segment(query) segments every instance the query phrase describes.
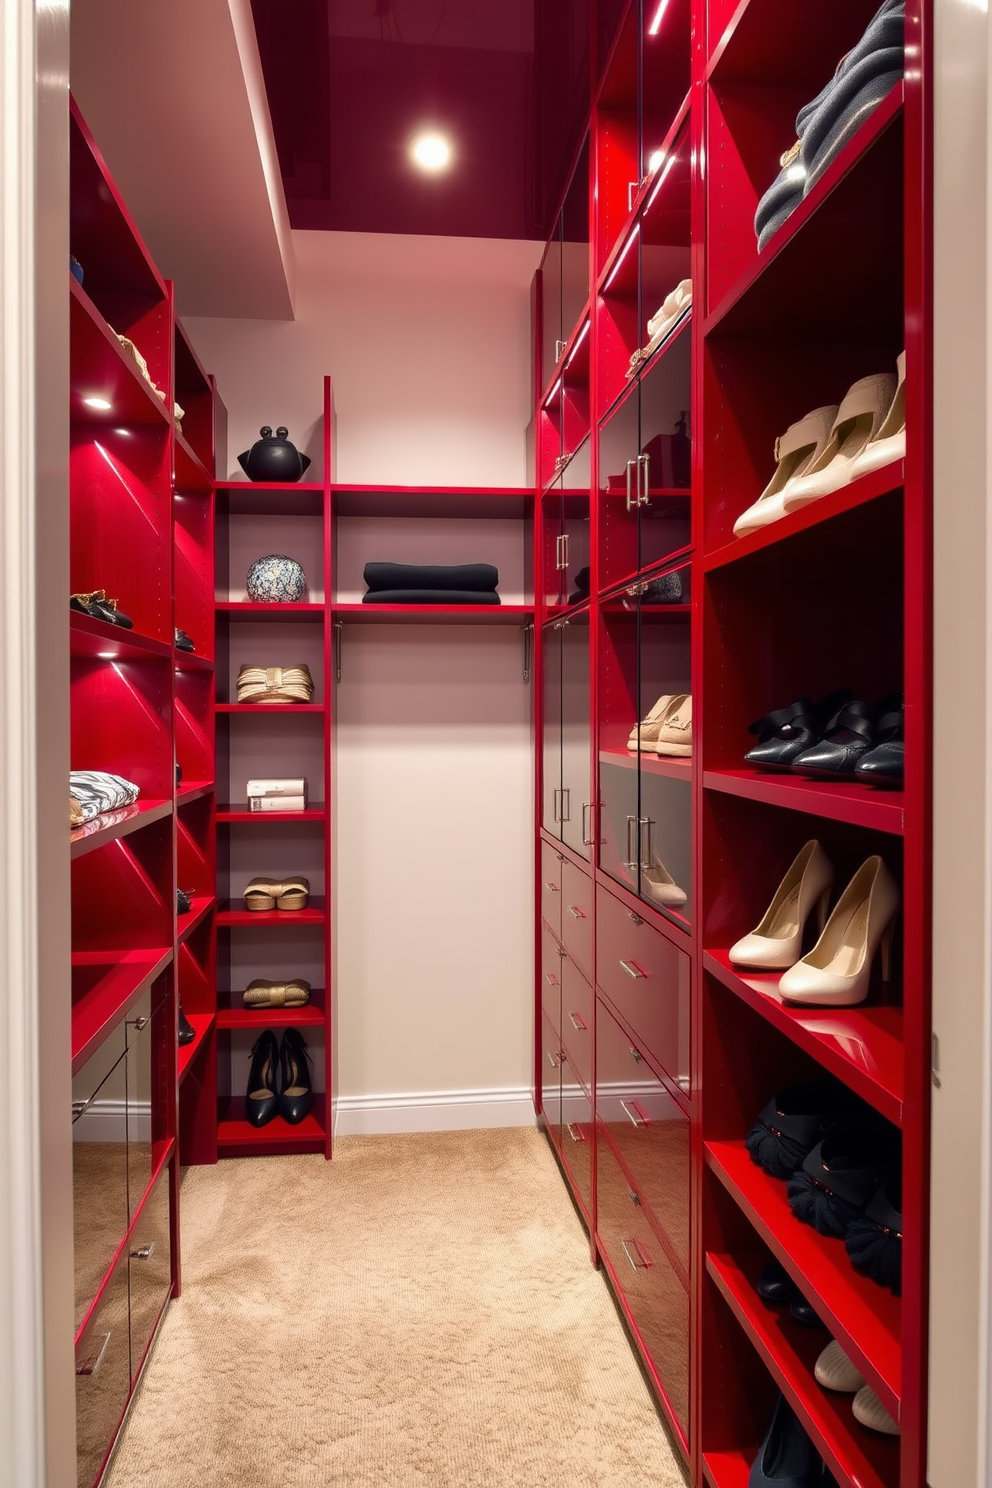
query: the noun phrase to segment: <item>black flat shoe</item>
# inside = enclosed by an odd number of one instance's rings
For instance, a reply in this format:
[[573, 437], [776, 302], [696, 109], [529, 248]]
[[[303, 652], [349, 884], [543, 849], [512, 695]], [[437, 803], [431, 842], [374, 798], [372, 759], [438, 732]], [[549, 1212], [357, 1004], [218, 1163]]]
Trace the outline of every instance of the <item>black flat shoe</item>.
[[275, 1033], [269, 1029], [261, 1034], [252, 1049], [253, 1056], [246, 1093], [246, 1116], [249, 1123], [255, 1127], [263, 1127], [276, 1116], [279, 1108], [276, 1087], [276, 1074], [279, 1061], [279, 1048]]
[[821, 738], [809, 748], [799, 753], [793, 761], [792, 768], [796, 773], [820, 777], [841, 778], [852, 778], [858, 761], [874, 747], [878, 713], [875, 707], [859, 700], [851, 700], [838, 709], [825, 725]]
[[183, 1046], [188, 1045], [194, 1041], [196, 1037], [195, 1030], [186, 1017], [180, 1001], [178, 1009], [178, 1045]]
[[797, 1294], [797, 1288], [784, 1267], [776, 1260], [771, 1260], [761, 1273], [756, 1283], [756, 1291], [762, 1299], [774, 1305], [788, 1305]]
[[815, 744], [821, 736], [824, 724], [852, 695], [849, 690], [841, 690], [832, 694], [820, 703], [815, 705], [808, 697], [801, 697], [786, 707], [768, 714], [749, 725], [748, 732], [757, 737], [758, 743], [744, 755], [746, 763], [768, 770], [789, 770], [798, 756]]
[[300, 1124], [313, 1106], [313, 1092], [306, 1044], [300, 1033], [293, 1027], [285, 1029], [279, 1054], [280, 1066], [280, 1081], [278, 1099], [278, 1111], [289, 1124]]
[[799, 1293], [789, 1305], [789, 1313], [793, 1320], [804, 1327], [814, 1329], [823, 1329], [825, 1326], [808, 1301]]
[[858, 762], [855, 771], [855, 778], [868, 784], [892, 788], [902, 788], [904, 781], [904, 709], [900, 698], [899, 705], [883, 713], [878, 722], [875, 747], [864, 754]]
[[195, 651], [195, 647], [193, 642], [189, 636], [180, 628], [176, 626], [174, 637], [175, 648], [178, 650], [191, 653]]

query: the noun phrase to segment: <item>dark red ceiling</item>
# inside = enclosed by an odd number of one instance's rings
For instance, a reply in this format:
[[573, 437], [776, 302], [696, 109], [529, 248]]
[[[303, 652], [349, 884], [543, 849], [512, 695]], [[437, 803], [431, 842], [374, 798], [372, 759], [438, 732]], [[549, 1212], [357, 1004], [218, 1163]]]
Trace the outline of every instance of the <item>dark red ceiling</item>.
[[[309, 229], [544, 239], [588, 109], [588, 37], [590, 0], [289, 0], [251, 0], [292, 226]], [[409, 163], [409, 137], [426, 124], [449, 133], [456, 154], [451, 168], [438, 176], [425, 176]]]

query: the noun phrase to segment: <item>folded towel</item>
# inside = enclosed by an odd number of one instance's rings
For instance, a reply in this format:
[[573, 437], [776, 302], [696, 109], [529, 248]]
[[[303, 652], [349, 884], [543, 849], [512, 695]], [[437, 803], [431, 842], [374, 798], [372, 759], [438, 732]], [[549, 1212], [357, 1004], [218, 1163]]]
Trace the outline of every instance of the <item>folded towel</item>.
[[70, 807], [72, 824], [75, 825], [77, 816], [84, 822], [93, 819], [99, 814], [133, 804], [139, 794], [139, 787], [126, 779], [117, 775], [98, 771], [70, 771], [70, 800], [76, 805]]
[[366, 594], [361, 601], [366, 604], [426, 605], [430, 604], [469, 605], [500, 605], [500, 597], [491, 591], [479, 590], [407, 588], [407, 589], [377, 590]]
[[365, 565], [364, 578], [370, 591], [424, 590], [495, 591], [499, 580], [498, 569], [490, 564], [438, 565], [418, 565], [372, 562]]

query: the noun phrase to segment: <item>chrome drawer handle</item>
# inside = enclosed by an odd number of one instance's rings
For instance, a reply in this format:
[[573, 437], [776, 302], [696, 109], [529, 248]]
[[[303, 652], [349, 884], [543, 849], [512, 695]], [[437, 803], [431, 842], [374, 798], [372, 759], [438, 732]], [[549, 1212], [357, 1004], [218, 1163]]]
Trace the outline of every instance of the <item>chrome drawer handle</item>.
[[90, 1356], [77, 1366], [75, 1372], [77, 1376], [91, 1376], [96, 1374], [104, 1358], [111, 1336], [111, 1332], [104, 1333], [102, 1343], [97, 1354]]
[[633, 979], [646, 978], [647, 974], [636, 965], [636, 963], [626, 961], [621, 959], [619, 963], [622, 969]]
[[579, 907], [575, 905], [569, 905], [567, 906], [569, 914], [576, 920], [582, 920], [586, 918], [585, 912]]
[[[592, 813], [594, 803], [583, 803], [582, 814], [582, 839], [583, 845], [590, 846], [595, 845], [596, 839], [594, 835], [590, 835], [592, 828]], [[587, 814], [588, 813], [589, 827], [587, 830]]]
[[153, 1256], [155, 1247], [154, 1242], [148, 1242], [135, 1249], [130, 1250], [129, 1254], [131, 1259], [142, 1260], [148, 1260]]
[[630, 1057], [637, 1063], [642, 1062], [643, 1057], [640, 1051], [635, 1046], [628, 1046]]
[[[635, 926], [641, 926], [644, 922], [642, 918], [630, 911], [628, 911], [628, 917]], [[629, 819], [633, 821], [633, 818]]]
[[557, 1070], [559, 1067], [559, 1062], [555, 1055], [551, 1050], [547, 1050], [546, 1055], [549, 1065], [553, 1070]]
[[549, 972], [545, 975], [545, 979], [549, 986], [556, 987], [559, 985], [559, 980], [554, 974]]
[[[632, 1237], [628, 1240], [621, 1239], [621, 1246], [628, 1261], [634, 1270], [649, 1268], [652, 1263], [646, 1254], [642, 1252], [636, 1239]], [[627, 1247], [632, 1247], [637, 1258], [631, 1255], [631, 1250]]]
[[637, 1106], [635, 1101], [631, 1101], [629, 1106], [621, 1100], [620, 1104], [622, 1109], [632, 1123], [637, 1127], [643, 1127], [649, 1124], [648, 1120], [643, 1114]]
[[553, 882], [547, 881], [545, 883], [545, 887], [549, 892], [554, 893], [559, 892], [559, 886]]
[[133, 1026], [136, 1032], [140, 1032], [150, 1021], [149, 1017], [145, 1016], [140, 1016], [133, 1021]]
[[570, 1011], [568, 1015], [573, 1027], [577, 1031], [588, 1031], [588, 1026], [578, 1014]]
[[583, 1144], [587, 1142], [587, 1136], [581, 1129], [570, 1123], [566, 1123], [566, 1129], [569, 1136], [574, 1143]]
[[628, 1188], [628, 1196], [632, 1204], [639, 1207], [641, 1204], [641, 1198], [635, 1189]]

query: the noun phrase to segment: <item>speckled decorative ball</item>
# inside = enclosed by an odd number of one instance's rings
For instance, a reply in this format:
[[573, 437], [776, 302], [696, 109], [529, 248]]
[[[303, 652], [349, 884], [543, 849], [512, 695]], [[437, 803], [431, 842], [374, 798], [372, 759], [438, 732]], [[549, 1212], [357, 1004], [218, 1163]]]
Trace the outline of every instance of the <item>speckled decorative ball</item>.
[[247, 594], [251, 600], [258, 602], [277, 602], [290, 603], [299, 601], [306, 589], [306, 578], [302, 566], [296, 561], [284, 555], [265, 555], [254, 561], [248, 571], [246, 581]]

